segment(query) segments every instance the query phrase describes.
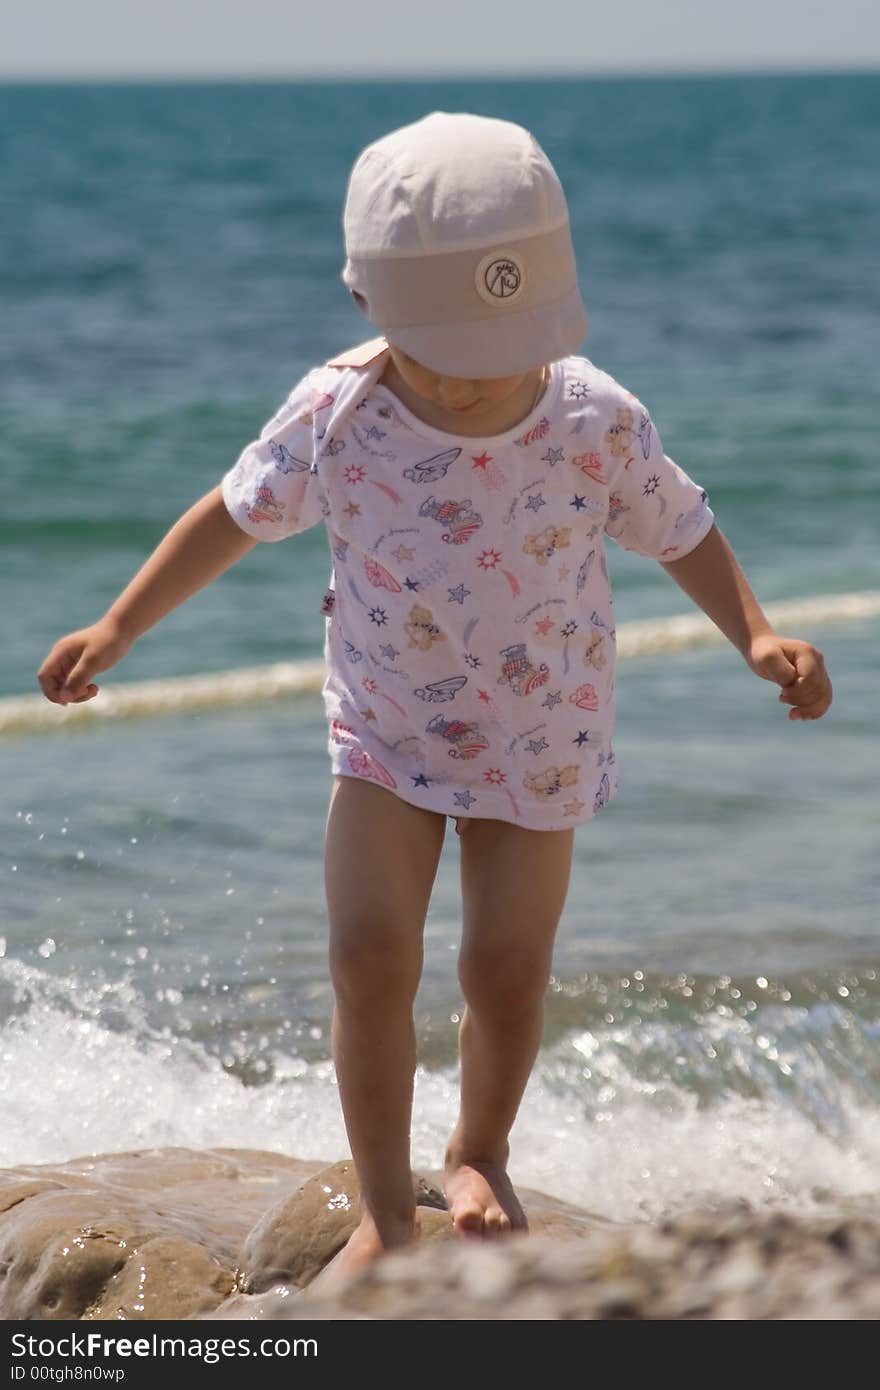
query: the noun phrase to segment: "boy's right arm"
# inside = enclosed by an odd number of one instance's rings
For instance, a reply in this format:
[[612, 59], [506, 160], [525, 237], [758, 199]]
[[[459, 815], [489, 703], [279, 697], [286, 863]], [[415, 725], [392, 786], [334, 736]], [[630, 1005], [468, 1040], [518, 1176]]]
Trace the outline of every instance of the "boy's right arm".
[[230, 567], [259, 542], [242, 530], [228, 513], [219, 484], [181, 516], [104, 616], [93, 625], [69, 634], [55, 643], [36, 675], [47, 699], [62, 704], [87, 701], [99, 692], [90, 677], [115, 665], [142, 633]]

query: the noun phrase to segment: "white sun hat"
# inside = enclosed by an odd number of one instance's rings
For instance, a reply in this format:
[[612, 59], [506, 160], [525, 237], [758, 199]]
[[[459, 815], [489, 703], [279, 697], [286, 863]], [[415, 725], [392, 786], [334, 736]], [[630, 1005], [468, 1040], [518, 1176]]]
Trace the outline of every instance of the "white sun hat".
[[464, 112], [435, 111], [363, 148], [349, 177], [343, 220], [347, 260], [341, 276], [367, 318], [391, 343], [433, 371], [469, 378], [514, 375], [576, 352], [587, 333], [587, 316], [579, 288], [566, 197], [551, 162], [529, 131], [513, 122]]

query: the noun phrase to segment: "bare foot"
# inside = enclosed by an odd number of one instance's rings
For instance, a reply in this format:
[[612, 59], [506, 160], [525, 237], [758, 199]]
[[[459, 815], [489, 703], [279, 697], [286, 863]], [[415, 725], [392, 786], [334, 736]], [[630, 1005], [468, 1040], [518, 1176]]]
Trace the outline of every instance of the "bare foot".
[[444, 1190], [456, 1235], [468, 1238], [484, 1238], [528, 1230], [527, 1219], [514, 1191], [503, 1162], [492, 1163], [465, 1159], [448, 1149], [444, 1171]]
[[400, 1229], [393, 1239], [383, 1240], [370, 1216], [365, 1215], [346, 1243], [302, 1292], [330, 1292], [348, 1276], [366, 1268], [390, 1249], [399, 1248], [413, 1240], [415, 1233], [414, 1226]]

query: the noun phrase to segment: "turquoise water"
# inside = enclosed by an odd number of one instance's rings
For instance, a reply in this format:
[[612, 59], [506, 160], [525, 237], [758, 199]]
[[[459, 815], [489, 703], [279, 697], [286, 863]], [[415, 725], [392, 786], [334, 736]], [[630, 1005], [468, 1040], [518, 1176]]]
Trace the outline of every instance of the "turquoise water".
[[[0, 633], [0, 698], [37, 692], [35, 672], [57, 636], [99, 617], [181, 512], [216, 483], [307, 367], [372, 334], [342, 288], [342, 200], [351, 163], [367, 141], [432, 109], [477, 111], [526, 123], [547, 150], [566, 187], [590, 330], [582, 351], [646, 401], [671, 456], [700, 481], [758, 596], [766, 602], [878, 590], [876, 451], [880, 75], [444, 83], [0, 88], [0, 295]], [[612, 1214], [669, 1207], [702, 1189], [769, 1202], [875, 1188], [880, 1173], [876, 683], [879, 621], [809, 623], [794, 633], [822, 646], [836, 690], [832, 711], [818, 723], [797, 726], [731, 647], [663, 652], [622, 662], [618, 678], [621, 796], [578, 834], [570, 894], [558, 937], [543, 1049], [513, 1135], [513, 1175]], [[153, 1142], [251, 1144], [332, 1159], [346, 1151], [330, 1057], [322, 846], [329, 782], [321, 698], [312, 694], [253, 705], [0, 738], [0, 1084], [5, 1112], [0, 1163], [38, 1161]], [[320, 657], [329, 549], [318, 527], [283, 546], [262, 546], [141, 639], [106, 685]], [[431, 906], [417, 1015], [420, 1060], [413, 1158], [431, 1167], [455, 1115], [456, 949], [459, 927], [458, 843], [450, 827]], [[619, 624], [694, 610], [659, 566], [607, 545]]]

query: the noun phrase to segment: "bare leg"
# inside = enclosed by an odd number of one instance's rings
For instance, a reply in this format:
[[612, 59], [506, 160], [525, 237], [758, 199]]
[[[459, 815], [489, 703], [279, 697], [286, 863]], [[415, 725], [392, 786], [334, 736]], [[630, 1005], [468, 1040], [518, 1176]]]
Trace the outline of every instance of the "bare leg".
[[325, 883], [330, 924], [330, 969], [336, 1000], [332, 1029], [333, 1055], [348, 1137], [361, 1191], [360, 1224], [344, 1248], [309, 1287], [325, 1286], [339, 1273], [352, 1271], [414, 1236], [415, 1206], [410, 1161], [410, 1132], [416, 1050], [412, 1008], [421, 973], [423, 928], [446, 830], [446, 817], [412, 806], [385, 789], [363, 779], [342, 776], [335, 779], [325, 834]]
[[553, 945], [568, 889], [573, 848], [573, 830], [547, 832], [530, 830], [499, 820], [472, 820], [461, 833], [463, 933], [458, 973], [466, 1001], [459, 1033], [461, 1069], [461, 1104], [458, 1122], [446, 1148], [444, 1189], [458, 1235], [492, 1236], [511, 1230], [527, 1230], [527, 1220], [507, 1176], [508, 1137], [540, 1045], [543, 1023], [543, 1001], [551, 969]]

